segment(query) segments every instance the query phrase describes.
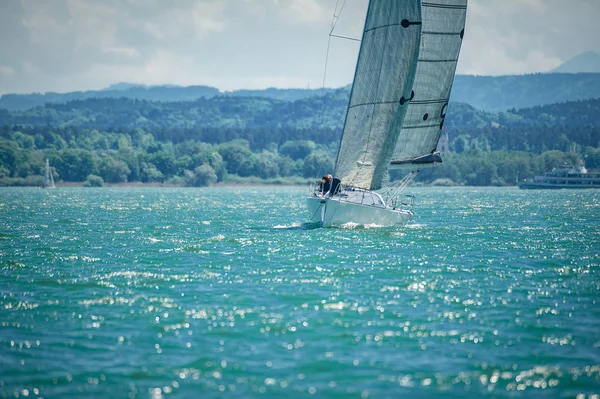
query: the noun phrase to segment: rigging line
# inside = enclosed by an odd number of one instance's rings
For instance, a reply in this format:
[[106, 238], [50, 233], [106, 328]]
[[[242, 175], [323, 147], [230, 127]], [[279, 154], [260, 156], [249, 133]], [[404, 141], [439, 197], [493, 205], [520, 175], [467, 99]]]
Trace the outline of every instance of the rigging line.
[[325, 87], [326, 79], [330, 49], [332, 33], [334, 30], [338, 20], [345, 5], [347, 0], [344, 0], [340, 9], [339, 12], [337, 11], [340, 0], [337, 0], [334, 11], [328, 39], [324, 69], [321, 90], [321, 99], [318, 112], [317, 119], [317, 128], [321, 127], [322, 118], [323, 114], [323, 109], [325, 93]]
[[[328, 40], [324, 70], [322, 83], [321, 90], [319, 108], [317, 114], [317, 128], [319, 128], [321, 124], [324, 95], [326, 77], [328, 62], [331, 39], [331, 35], [328, 36]], [[335, 26], [336, 18], [336, 14], [338, 6], [340, 0], [336, 0], [336, 4], [334, 10], [332, 21], [330, 29], [330, 34], [333, 30]], [[317, 175], [317, 179], [320, 174], [321, 170], [319, 168], [319, 172]]]
[[344, 2], [341, 7], [336, 17], [335, 12], [337, 9], [337, 5], [339, 2], [339, 0], [336, 3], [336, 10], [334, 10], [334, 20], [332, 23], [330, 34], [333, 33], [338, 21], [345, 6], [347, 0], [344, 0]]
[[336, 4], [334, 9], [333, 16], [330, 28], [330, 33], [333, 32], [333, 28], [334, 29], [337, 16], [336, 16], [338, 5], [340, 0], [336, 0]]
[[332, 37], [344, 39], [355, 41], [361, 42], [361, 39], [354, 38], [346, 36], [332, 34], [331, 32], [330, 37]]
[[328, 36], [328, 41], [327, 46], [325, 63], [321, 90], [321, 100], [319, 104], [319, 107], [317, 119], [317, 128], [321, 127], [321, 125], [323, 106], [325, 94], [325, 86], [329, 55], [331, 40], [331, 36]]

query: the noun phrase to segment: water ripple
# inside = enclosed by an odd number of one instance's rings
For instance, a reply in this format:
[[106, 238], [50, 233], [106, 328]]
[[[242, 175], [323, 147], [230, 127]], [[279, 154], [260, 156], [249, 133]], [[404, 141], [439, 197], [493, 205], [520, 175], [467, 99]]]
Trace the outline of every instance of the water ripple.
[[524, 391], [527, 397], [567, 397], [592, 398], [600, 393], [600, 307], [597, 302], [600, 289], [600, 200], [595, 192], [536, 192], [511, 189], [418, 189], [415, 220], [404, 229], [360, 226], [333, 229], [307, 223], [302, 189], [272, 188], [166, 189], [2, 189], [2, 213], [0, 217], [0, 395], [7, 396], [81, 397], [86, 396], [197, 397], [314, 396], [325, 397], [402, 397], [474, 396], [511, 397]]

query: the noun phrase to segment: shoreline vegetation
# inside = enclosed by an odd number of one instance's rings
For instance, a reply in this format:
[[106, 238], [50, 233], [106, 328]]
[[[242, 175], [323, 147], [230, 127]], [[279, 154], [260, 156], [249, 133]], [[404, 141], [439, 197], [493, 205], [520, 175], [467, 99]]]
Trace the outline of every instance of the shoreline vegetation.
[[[210, 186], [197, 187], [187, 186], [184, 184], [158, 183], [145, 183], [139, 182], [107, 184], [97, 187], [87, 186], [83, 183], [79, 182], [63, 182], [55, 185], [55, 188], [146, 188], [187, 188], [191, 189], [198, 188], [214, 188], [237, 187], [305, 187], [318, 180], [313, 178], [310, 183], [300, 184], [284, 183], [251, 182], [229, 183], [216, 183]], [[434, 183], [428, 184], [417, 183], [410, 186], [417, 188], [478, 188], [517, 188], [516, 185], [495, 186], [491, 185], [487, 186], [473, 186], [454, 184], [438, 184]], [[0, 190], [4, 188], [44, 188], [40, 186], [22, 185], [0, 185]]]
[[[62, 182], [54, 185], [58, 188], [84, 187], [89, 188], [93, 187], [98, 188], [200, 188], [213, 187], [217, 188], [222, 187], [305, 187], [320, 180], [319, 179], [308, 179], [303, 183], [294, 183], [282, 181], [267, 181], [253, 180], [225, 183], [227, 182], [216, 183], [210, 186], [198, 187], [188, 186], [184, 184], [170, 183], [144, 183], [140, 182], [114, 183], [105, 183], [101, 186], [96, 186], [86, 185], [85, 182]], [[446, 179], [438, 179], [441, 181], [435, 181], [428, 184], [421, 183], [411, 184], [411, 187], [427, 188], [432, 187], [454, 187], [458, 188], [463, 187], [516, 187], [516, 185], [494, 186], [469, 186], [462, 184], [456, 184], [450, 180]], [[29, 188], [42, 187], [37, 185], [0, 185], [0, 188], [17, 187]]]
[[[214, 97], [185, 102], [157, 102], [120, 98], [87, 99], [17, 111], [0, 110], [0, 186], [43, 186], [46, 158], [50, 164], [52, 175], [57, 186], [67, 182], [93, 187], [126, 183], [197, 187], [228, 184], [304, 185], [327, 173], [333, 173], [348, 99], [347, 90], [335, 90], [323, 96], [286, 101], [257, 97]], [[589, 170], [600, 169], [600, 99], [552, 104], [524, 109], [493, 113], [479, 110], [467, 104], [452, 103], [442, 133], [450, 151], [442, 154], [444, 162], [435, 166], [421, 169], [414, 182], [414, 186], [510, 186], [563, 165], [575, 165], [582, 159]], [[390, 171], [390, 181], [401, 179], [408, 172]]]
[[[215, 183], [210, 186], [203, 187], [271, 187], [275, 186], [288, 187], [301, 187], [311, 185], [321, 180], [316, 177], [312, 179], [299, 178], [294, 180], [278, 179], [240, 179]], [[183, 183], [155, 182], [134, 182], [104, 183], [101, 185], [86, 185], [86, 182], [62, 182], [54, 184], [56, 188], [85, 187], [101, 187], [105, 188], [126, 187], [155, 188], [194, 188]], [[464, 185], [457, 184], [448, 179], [439, 179], [428, 184], [419, 182], [411, 186], [415, 187], [467, 187]], [[22, 184], [11, 185], [3, 184], [0, 180], [0, 188], [5, 187], [42, 187], [39, 185], [30, 185], [26, 179]]]

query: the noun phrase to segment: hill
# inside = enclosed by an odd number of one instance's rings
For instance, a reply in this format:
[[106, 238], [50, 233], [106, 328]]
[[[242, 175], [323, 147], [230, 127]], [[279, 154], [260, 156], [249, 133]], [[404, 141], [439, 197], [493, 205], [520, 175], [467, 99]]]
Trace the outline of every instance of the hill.
[[482, 76], [456, 75], [451, 96], [451, 101], [467, 103], [477, 108], [488, 111], [501, 111], [512, 109], [526, 108], [560, 102], [600, 98], [600, 73], [581, 73], [577, 74], [559, 73], [539, 74], [504, 76]]
[[[457, 75], [453, 87], [451, 101], [466, 103], [482, 110], [491, 111], [503, 111], [514, 108], [518, 109], [560, 102], [600, 98], [600, 73], [552, 73], [541, 74], [506, 76], [483, 76]], [[240, 90], [229, 92], [221, 92], [214, 87], [202, 86], [181, 87], [177, 86], [147, 86], [124, 83], [118, 83], [104, 90], [66, 93], [26, 94], [8, 94], [0, 97], [0, 107], [9, 110], [25, 110], [45, 105], [47, 103], [63, 104], [71, 101], [91, 99], [123, 98], [161, 102], [170, 102], [195, 101], [202, 97], [206, 99], [218, 96], [235, 97], [257, 97], [291, 102], [321, 95], [321, 89], [278, 89], [272, 88], [261, 90]], [[331, 93], [341, 90], [349, 93], [350, 85], [340, 89], [325, 89], [325, 93]]]
[[113, 129], [129, 129], [142, 128], [147, 130], [185, 128], [244, 128], [262, 126], [291, 126], [301, 128], [323, 127], [328, 128], [339, 128], [346, 110], [348, 91], [341, 89], [321, 97], [315, 97], [293, 101], [285, 101], [261, 97], [218, 96], [210, 98], [200, 98], [194, 101], [166, 102], [153, 102], [133, 99], [119, 98], [77, 100], [66, 103], [50, 103], [42, 107], [21, 111], [0, 111], [0, 125], [48, 126], [61, 127], [69, 126], [100, 130]]
[[[262, 97], [226, 96], [222, 95], [209, 98], [202, 97], [193, 101], [159, 102], [122, 98], [97, 98], [71, 101], [67, 103], [50, 103], [42, 107], [21, 111], [0, 110], [0, 125], [71, 127], [102, 130], [113, 129], [134, 129], [139, 128], [151, 131], [160, 129], [225, 128], [244, 129], [258, 127], [278, 127], [285, 126], [302, 129], [318, 128], [341, 129], [349, 96], [349, 89], [342, 88], [322, 96], [315, 96], [294, 101], [286, 101]], [[590, 100], [566, 101], [547, 105], [496, 112], [483, 111], [463, 103], [451, 103], [445, 126], [449, 128], [494, 126], [499, 127], [553, 127], [600, 125], [600, 98]]]
[[[348, 97], [348, 89], [341, 89], [325, 96], [289, 101], [252, 97], [219, 96], [179, 102], [154, 102], [123, 98], [89, 99], [19, 111], [0, 110], [0, 185], [41, 185], [46, 157], [56, 169], [55, 180], [101, 182], [168, 182], [194, 185], [220, 181], [249, 181], [244, 179], [276, 179], [265, 181], [299, 182], [333, 169]], [[583, 157], [589, 168], [600, 168], [600, 100], [600, 99], [575, 101], [496, 113], [483, 111], [466, 104], [454, 103], [450, 104], [445, 130], [449, 137], [452, 154], [444, 154], [444, 164], [420, 173], [418, 181], [431, 182], [437, 179], [449, 179], [460, 184], [479, 185], [500, 185], [513, 183], [517, 173], [524, 179], [565, 163], [572, 163]]]
[[558, 73], [600, 73], [600, 54], [595, 52], [589, 51], [578, 55], [565, 62], [558, 67], [551, 72]]
[[[260, 97], [288, 101], [293, 101], [321, 94], [321, 89], [282, 89], [270, 88], [262, 90], [240, 90], [229, 92], [220, 92], [217, 88], [206, 86], [189, 86], [185, 87], [171, 85], [149, 86], [121, 82], [110, 86], [107, 89], [64, 93], [7, 94], [0, 97], [0, 107], [11, 111], [16, 110], [25, 110], [50, 104], [62, 104], [72, 101], [92, 99], [122, 98], [160, 102], [194, 101], [200, 98], [209, 98], [221, 95], [239, 97]], [[325, 92], [330, 92], [334, 89], [325, 89]]]
[[218, 89], [212, 87], [204, 86], [173, 87], [167, 86], [150, 86], [150, 87], [120, 83], [103, 90], [62, 93], [57, 93], [51, 92], [47, 93], [21, 94], [8, 94], [0, 96], [0, 107], [9, 110], [25, 110], [50, 104], [63, 104], [71, 101], [91, 99], [124, 98], [153, 101], [192, 101], [202, 97], [211, 97], [219, 94]]

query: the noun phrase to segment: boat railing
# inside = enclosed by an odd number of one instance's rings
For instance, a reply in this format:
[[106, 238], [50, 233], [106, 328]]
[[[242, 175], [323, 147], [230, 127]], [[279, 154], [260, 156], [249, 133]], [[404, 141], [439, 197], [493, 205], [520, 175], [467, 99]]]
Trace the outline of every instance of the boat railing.
[[[317, 180], [317, 181], [308, 184], [308, 196], [311, 197], [331, 197], [334, 195], [331, 195], [330, 191], [324, 193], [323, 190], [323, 184], [321, 180]], [[338, 192], [340, 191], [339, 189]]]
[[405, 202], [402, 202], [402, 205], [408, 207], [408, 210], [412, 211], [414, 204], [415, 196], [413, 195], [405, 195]]
[[391, 204], [392, 209], [397, 210], [401, 210], [412, 211], [414, 204], [415, 196], [413, 195], [405, 195], [404, 199], [403, 199], [398, 203], [399, 200], [397, 196], [391, 200]]
[[308, 184], [308, 196], [318, 197], [322, 197], [322, 187], [321, 182], [322, 181], [318, 180], [316, 181]]

